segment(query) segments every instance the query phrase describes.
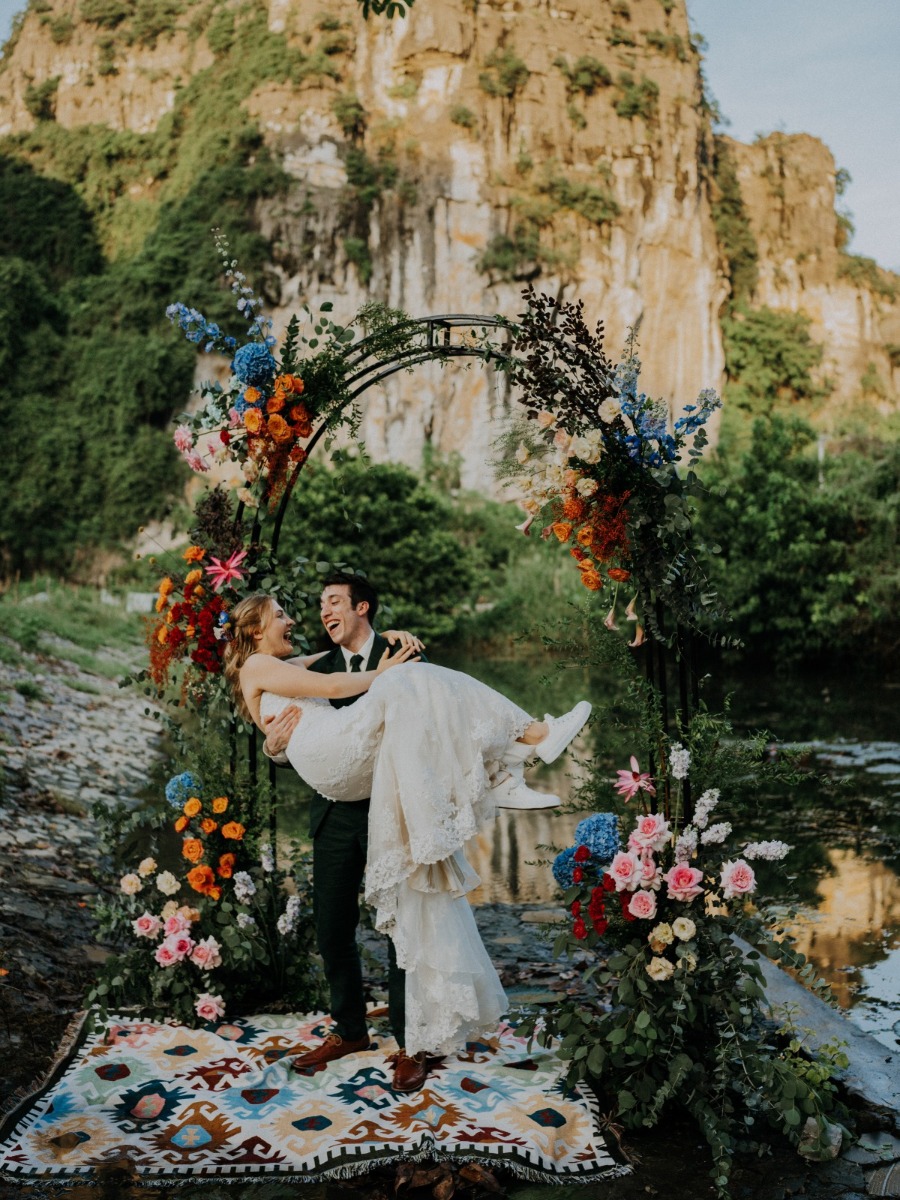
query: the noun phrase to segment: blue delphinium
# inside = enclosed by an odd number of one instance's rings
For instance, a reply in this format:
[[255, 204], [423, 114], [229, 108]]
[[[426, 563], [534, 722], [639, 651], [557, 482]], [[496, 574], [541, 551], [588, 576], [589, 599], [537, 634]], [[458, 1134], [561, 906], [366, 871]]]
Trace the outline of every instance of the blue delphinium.
[[187, 800], [192, 797], [199, 797], [202, 791], [202, 780], [188, 772], [184, 772], [171, 778], [165, 786], [165, 798], [174, 808], [181, 809]]
[[607, 812], [594, 814], [582, 820], [575, 829], [575, 845], [585, 845], [591, 852], [593, 858], [602, 863], [609, 863], [620, 847], [620, 841], [618, 829], [618, 816]]
[[565, 890], [573, 886], [573, 871], [575, 866], [574, 857], [577, 848], [573, 846], [561, 851], [556, 857], [552, 866], [552, 873], [559, 886]]
[[257, 342], [245, 344], [238, 349], [231, 364], [232, 369], [237, 378], [244, 384], [255, 387], [264, 386], [271, 381], [277, 368], [276, 362], [267, 346]]

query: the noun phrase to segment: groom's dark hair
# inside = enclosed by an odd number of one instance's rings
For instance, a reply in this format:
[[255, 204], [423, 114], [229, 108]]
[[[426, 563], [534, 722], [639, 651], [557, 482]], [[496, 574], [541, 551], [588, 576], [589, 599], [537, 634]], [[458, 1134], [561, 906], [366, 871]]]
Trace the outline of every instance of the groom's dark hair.
[[358, 607], [361, 602], [367, 602], [369, 607], [367, 614], [370, 624], [374, 624], [379, 605], [378, 594], [370, 582], [362, 576], [347, 572], [335, 571], [326, 576], [322, 582], [322, 589], [336, 585], [346, 585], [349, 590], [350, 601], [354, 609]]

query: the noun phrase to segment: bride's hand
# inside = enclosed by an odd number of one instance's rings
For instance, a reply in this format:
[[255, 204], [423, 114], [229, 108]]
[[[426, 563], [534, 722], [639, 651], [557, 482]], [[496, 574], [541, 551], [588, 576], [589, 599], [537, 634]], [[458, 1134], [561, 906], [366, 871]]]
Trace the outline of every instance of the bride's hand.
[[400, 648], [397, 652], [391, 655], [391, 649], [386, 649], [382, 655], [376, 668], [377, 673], [381, 673], [390, 668], [403, 663], [417, 660], [419, 656], [417, 650], [410, 644]]
[[425, 645], [419, 638], [407, 631], [388, 630], [383, 635], [392, 647], [398, 644], [403, 648], [412, 645], [417, 652], [421, 652], [425, 649]]

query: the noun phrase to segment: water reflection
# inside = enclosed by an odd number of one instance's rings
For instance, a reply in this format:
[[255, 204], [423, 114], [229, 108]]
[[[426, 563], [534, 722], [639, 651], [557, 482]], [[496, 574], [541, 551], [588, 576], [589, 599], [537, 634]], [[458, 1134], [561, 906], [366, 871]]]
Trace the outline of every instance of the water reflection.
[[900, 995], [900, 878], [886, 864], [867, 858], [850, 849], [831, 849], [827, 854], [830, 870], [818, 883], [819, 902], [793, 930], [799, 950], [813, 961], [821, 974], [831, 985], [840, 1004], [846, 1008], [856, 1004], [855, 1020], [880, 1037], [894, 1049], [898, 1042], [891, 1029], [898, 1015], [890, 1007]]

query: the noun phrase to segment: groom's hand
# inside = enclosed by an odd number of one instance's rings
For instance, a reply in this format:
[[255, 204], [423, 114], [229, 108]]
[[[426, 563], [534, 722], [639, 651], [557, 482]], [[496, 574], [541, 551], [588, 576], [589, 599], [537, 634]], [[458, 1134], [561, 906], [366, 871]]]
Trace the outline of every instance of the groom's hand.
[[290, 738], [301, 718], [302, 714], [301, 709], [294, 705], [289, 705], [283, 709], [280, 714], [264, 718], [265, 737], [265, 750], [269, 757], [276, 757], [283, 753], [289, 742]]

